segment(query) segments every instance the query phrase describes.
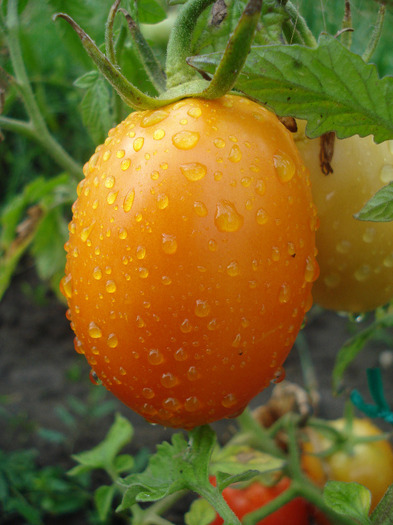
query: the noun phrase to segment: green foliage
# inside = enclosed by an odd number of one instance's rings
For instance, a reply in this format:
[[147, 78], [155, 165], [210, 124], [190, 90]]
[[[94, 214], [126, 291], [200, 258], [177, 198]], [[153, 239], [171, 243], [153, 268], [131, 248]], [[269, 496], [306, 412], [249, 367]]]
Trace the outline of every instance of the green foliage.
[[368, 516], [371, 502], [371, 495], [368, 489], [357, 483], [349, 483], [333, 481], [328, 481], [325, 487], [323, 494], [325, 500], [328, 505], [339, 514], [341, 514], [352, 517], [358, 523], [362, 525], [369, 525], [371, 522]]

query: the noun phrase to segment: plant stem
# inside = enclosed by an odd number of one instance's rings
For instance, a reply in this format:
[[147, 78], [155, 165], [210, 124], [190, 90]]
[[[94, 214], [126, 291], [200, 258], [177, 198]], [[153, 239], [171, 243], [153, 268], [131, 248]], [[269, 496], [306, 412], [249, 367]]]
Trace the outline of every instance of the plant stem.
[[188, 0], [179, 13], [172, 31], [168, 42], [167, 53], [166, 71], [167, 77], [167, 89], [172, 88], [192, 80], [199, 78], [199, 76], [194, 69], [187, 64], [186, 60], [192, 53], [191, 49], [193, 32], [198, 19], [201, 14], [215, 0]]
[[19, 38], [19, 25], [17, 7], [17, 0], [8, 1], [8, 7], [6, 21], [8, 46], [17, 87], [21, 95], [28, 115], [30, 119], [30, 123], [18, 124], [12, 118], [5, 121], [3, 116], [2, 119], [4, 127], [12, 125], [7, 128], [16, 131], [22, 131], [26, 135], [30, 126], [30, 138], [34, 138], [60, 166], [76, 178], [81, 179], [82, 168], [62, 147], [54, 138], [49, 131], [45, 122], [42, 116], [34, 95], [23, 60]]
[[285, 9], [291, 20], [296, 30], [300, 35], [303, 40], [305, 45], [311, 47], [317, 47], [317, 42], [311, 31], [307, 25], [306, 21], [300, 14], [298, 10], [292, 3], [293, 2], [288, 1], [285, 6]]
[[385, 17], [386, 9], [386, 5], [381, 2], [377, 17], [377, 20], [374, 29], [367, 47], [365, 51], [362, 56], [362, 57], [365, 62], [369, 62], [379, 42], [382, 33], [383, 25]]
[[241, 525], [240, 521], [231, 509], [227, 503], [219, 490], [215, 487], [211, 486], [211, 489], [200, 490], [199, 493], [216, 511], [221, 517], [224, 521], [224, 525]]

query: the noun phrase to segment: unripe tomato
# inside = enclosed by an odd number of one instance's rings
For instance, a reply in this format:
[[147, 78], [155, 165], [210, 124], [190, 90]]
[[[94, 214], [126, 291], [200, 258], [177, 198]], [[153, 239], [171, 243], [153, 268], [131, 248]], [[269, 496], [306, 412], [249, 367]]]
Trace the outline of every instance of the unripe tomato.
[[320, 226], [317, 235], [318, 261], [320, 266], [320, 277], [313, 288], [313, 295], [315, 302], [328, 309], [351, 312], [366, 312], [386, 303], [393, 297], [393, 222], [381, 223], [356, 220], [353, 215], [360, 211], [365, 204], [380, 188], [393, 180], [393, 142], [389, 141], [376, 145], [371, 136], [363, 138], [356, 136], [341, 140], [335, 139], [332, 163], [333, 174], [325, 175], [321, 172], [319, 158], [320, 139], [309, 140], [304, 133], [304, 125], [300, 122], [295, 140], [305, 164], [310, 172], [313, 196], [318, 212]]
[[[243, 488], [229, 487], [225, 488], [222, 493], [224, 498], [237, 517], [241, 519], [248, 514], [264, 506], [276, 498], [282, 493], [289, 488], [291, 482], [289, 478], [284, 477], [275, 486], [267, 486], [258, 481], [253, 482], [248, 486]], [[310, 510], [309, 505], [305, 499], [298, 497], [293, 499], [265, 518], [258, 521], [256, 525], [308, 525]], [[218, 515], [209, 525], [223, 525], [223, 519]]]
[[290, 134], [272, 113], [243, 97], [226, 96], [214, 101], [187, 99], [155, 111], [135, 112], [113, 130], [84, 167], [85, 179], [80, 183], [71, 221], [66, 270], [61, 287], [68, 301], [77, 352], [83, 353], [103, 384], [127, 405], [150, 421], [173, 427], [188, 428], [238, 414], [258, 392], [265, 388], [280, 370], [301, 326], [305, 311], [311, 307], [311, 286], [318, 274], [315, 256], [316, 211], [312, 201], [309, 179]]
[[[305, 442], [303, 447], [302, 464], [304, 471], [318, 484], [322, 486], [329, 480], [348, 482], [358, 482], [369, 489], [372, 497], [371, 510], [373, 510], [383, 496], [387, 489], [393, 482], [393, 449], [389, 441], [384, 439], [362, 443], [356, 443], [352, 447], [349, 443], [331, 454], [321, 457], [313, 455], [329, 449], [332, 444], [329, 439], [313, 429], [308, 429], [309, 441]], [[383, 432], [368, 419], [355, 418], [353, 422], [352, 432], [355, 437], [380, 436]], [[345, 419], [339, 419], [329, 423], [336, 430], [343, 431], [345, 424]]]

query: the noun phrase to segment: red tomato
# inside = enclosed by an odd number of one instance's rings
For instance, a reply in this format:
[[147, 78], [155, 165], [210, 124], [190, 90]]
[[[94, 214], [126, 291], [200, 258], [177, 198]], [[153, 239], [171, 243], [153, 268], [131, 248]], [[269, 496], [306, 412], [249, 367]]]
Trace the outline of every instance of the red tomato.
[[[247, 514], [262, 507], [282, 493], [290, 486], [290, 482], [289, 478], [282, 478], [277, 484], [271, 487], [267, 487], [259, 482], [254, 482], [247, 487], [242, 489], [229, 487], [223, 490], [223, 496], [230, 507], [240, 520]], [[255, 525], [309, 525], [309, 506], [305, 499], [299, 498], [295, 498], [273, 513], [260, 521]], [[218, 516], [209, 525], [219, 525], [223, 524], [222, 518]]]
[[61, 289], [67, 298], [77, 351], [84, 354], [101, 382], [127, 405], [150, 421], [173, 427], [190, 428], [237, 414], [279, 374], [312, 301], [311, 287], [318, 274], [315, 252], [316, 211], [312, 201], [309, 179], [291, 135], [272, 113], [242, 96], [227, 96], [215, 101], [187, 99], [155, 111], [135, 112], [109, 133], [109, 137], [84, 167], [85, 179], [80, 183], [71, 221], [66, 270]]

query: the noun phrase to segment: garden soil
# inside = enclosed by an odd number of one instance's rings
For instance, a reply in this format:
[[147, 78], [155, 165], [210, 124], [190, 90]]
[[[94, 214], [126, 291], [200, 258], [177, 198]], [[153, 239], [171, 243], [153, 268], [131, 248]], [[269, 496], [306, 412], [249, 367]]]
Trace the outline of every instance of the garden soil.
[[[7, 452], [24, 449], [36, 449], [38, 466], [59, 465], [67, 469], [75, 465], [71, 455], [91, 448], [102, 440], [113, 421], [115, 412], [120, 412], [129, 419], [134, 427], [134, 437], [126, 452], [141, 455], [141, 451], [154, 451], [157, 444], [170, 438], [173, 431], [159, 426], [153, 426], [119, 403], [100, 386], [94, 386], [89, 379], [89, 367], [83, 358], [73, 350], [73, 335], [65, 316], [65, 307], [54, 294], [45, 290], [26, 260], [0, 304], [0, 449]], [[367, 401], [371, 401], [367, 389], [366, 368], [382, 365], [387, 400], [393, 399], [392, 365], [393, 355], [384, 342], [372, 342], [361, 353], [346, 373], [343, 394], [337, 397], [332, 394], [331, 375], [338, 350], [353, 332], [367, 325], [367, 319], [355, 325], [346, 318], [333, 313], [313, 309], [303, 331], [304, 340], [308, 346], [315, 370], [320, 398], [318, 415], [327, 418], [336, 418], [342, 416], [347, 392], [354, 388], [358, 389]], [[298, 352], [295, 347], [285, 364], [286, 380], [305, 386]], [[236, 421], [226, 420], [213, 425], [221, 442], [225, 442], [236, 430]], [[45, 523], [78, 525], [87, 521], [75, 515], [71, 517], [49, 519]], [[175, 523], [184, 523], [183, 513], [188, 502], [183, 502], [168, 517]], [[273, 390], [273, 386], [252, 401], [252, 408], [265, 404]], [[14, 518], [8, 524], [17, 525], [25, 523]], [[108, 407], [107, 413], [99, 414], [100, 407]], [[114, 404], [112, 409], [107, 405], [108, 401]]]

